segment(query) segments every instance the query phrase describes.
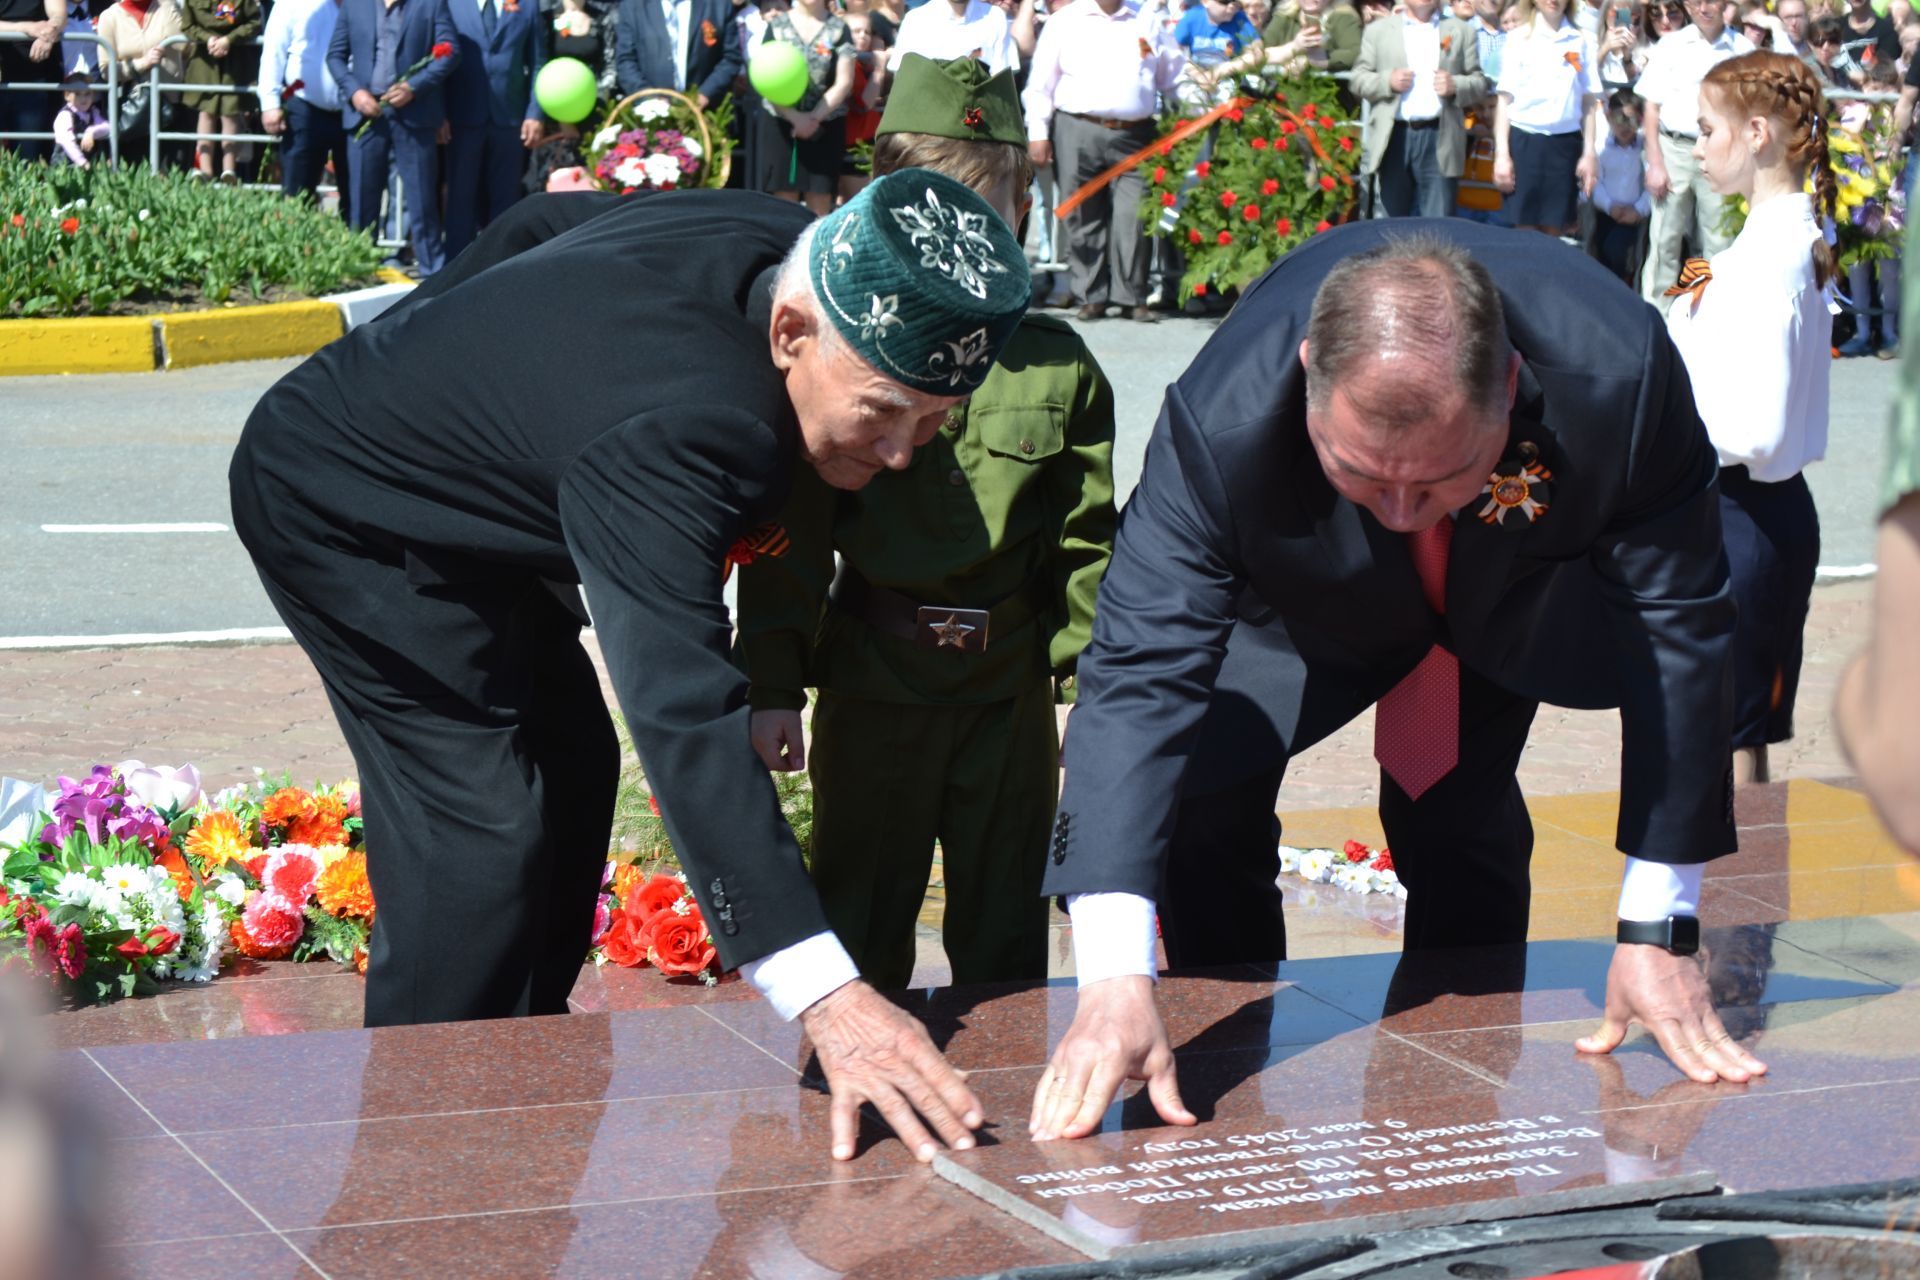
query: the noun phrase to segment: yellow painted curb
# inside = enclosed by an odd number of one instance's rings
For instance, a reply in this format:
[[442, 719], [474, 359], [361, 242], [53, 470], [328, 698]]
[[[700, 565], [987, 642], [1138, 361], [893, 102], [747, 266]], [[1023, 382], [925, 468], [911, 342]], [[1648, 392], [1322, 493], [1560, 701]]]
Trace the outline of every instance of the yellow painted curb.
[[330, 301], [308, 301], [158, 316], [153, 319], [160, 329], [165, 369], [183, 368], [237, 361], [306, 355], [344, 334], [344, 323], [338, 304]]
[[152, 371], [155, 367], [154, 334], [152, 316], [39, 319], [8, 319], [0, 322], [0, 375], [80, 374]]
[[399, 269], [384, 266], [376, 269], [375, 275], [382, 283], [397, 284], [413, 284], [418, 283], [415, 279]]

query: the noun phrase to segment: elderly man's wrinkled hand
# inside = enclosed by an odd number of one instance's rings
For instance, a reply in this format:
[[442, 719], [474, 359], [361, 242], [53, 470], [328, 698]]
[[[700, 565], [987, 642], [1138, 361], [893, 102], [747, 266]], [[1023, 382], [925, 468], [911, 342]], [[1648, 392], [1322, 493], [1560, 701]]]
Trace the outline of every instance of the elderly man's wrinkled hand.
[[789, 710], [754, 711], [750, 717], [750, 740], [756, 753], [765, 767], [774, 772], [795, 772], [804, 768], [806, 759], [801, 713]]
[[1081, 989], [1075, 1018], [1036, 1088], [1029, 1130], [1034, 1141], [1084, 1137], [1095, 1130], [1104, 1111], [1128, 1080], [1144, 1080], [1157, 1114], [1169, 1124], [1194, 1125], [1199, 1121], [1180, 1101], [1171, 1046], [1153, 999], [1151, 978], [1129, 975], [1096, 982]]
[[930, 1162], [939, 1146], [925, 1125], [930, 1124], [941, 1142], [951, 1149], [968, 1149], [976, 1145], [972, 1132], [985, 1121], [980, 1104], [966, 1085], [964, 1074], [948, 1064], [933, 1044], [922, 1024], [875, 992], [867, 983], [856, 980], [837, 989], [801, 1013], [801, 1022], [821, 1062], [831, 1094], [831, 1154], [836, 1161], [854, 1158], [860, 1105], [870, 1102], [919, 1161]]
[[1576, 1048], [1585, 1053], [1609, 1053], [1623, 1041], [1631, 1024], [1638, 1023], [1650, 1032], [1674, 1065], [1691, 1079], [1704, 1084], [1724, 1080], [1740, 1083], [1766, 1072], [1766, 1066], [1737, 1043], [1714, 1010], [1705, 971], [1705, 952], [1695, 956], [1675, 956], [1660, 946], [1626, 943], [1617, 946], [1608, 976], [1603, 1024], [1595, 1034], [1576, 1040]]

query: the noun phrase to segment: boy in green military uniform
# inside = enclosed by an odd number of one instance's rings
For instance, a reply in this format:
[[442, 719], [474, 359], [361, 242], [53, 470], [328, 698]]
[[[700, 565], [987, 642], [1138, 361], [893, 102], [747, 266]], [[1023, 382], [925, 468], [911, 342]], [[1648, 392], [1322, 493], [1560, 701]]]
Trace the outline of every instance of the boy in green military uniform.
[[[1040, 887], [1058, 784], [1055, 703], [1072, 701], [1074, 665], [1085, 644], [1114, 532], [1112, 391], [1089, 351], [1065, 323], [1029, 314], [972, 400], [958, 407], [907, 467], [854, 492], [832, 490], [801, 468], [783, 524], [792, 544], [784, 556], [756, 558], [740, 576], [741, 642], [752, 686], [754, 746], [772, 770], [806, 768], [800, 721], [807, 685], [818, 688], [810, 764], [815, 806], [811, 869], [832, 926], [870, 983], [884, 989], [906, 986], [915, 963], [914, 926], [924, 898], [936, 839], [943, 850], [946, 951], [957, 983], [1045, 977], [1048, 916]], [[1021, 112], [1010, 71], [992, 77], [977, 59], [941, 62], [906, 55], [875, 139], [874, 176], [912, 165], [942, 171], [974, 188], [1016, 227], [1030, 180]]]

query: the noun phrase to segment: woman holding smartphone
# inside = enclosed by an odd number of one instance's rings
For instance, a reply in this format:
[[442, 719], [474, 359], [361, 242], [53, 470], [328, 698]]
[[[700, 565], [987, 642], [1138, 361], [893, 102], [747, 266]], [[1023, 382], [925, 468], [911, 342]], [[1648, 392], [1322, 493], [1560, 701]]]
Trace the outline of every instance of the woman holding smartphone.
[[1822, 89], [1814, 72], [1799, 58], [1758, 51], [1724, 61], [1707, 73], [1700, 91], [1700, 135], [1693, 152], [1715, 193], [1746, 198], [1750, 211], [1738, 238], [1709, 261], [1690, 260], [1675, 289], [1667, 325], [1686, 365], [1701, 418], [1718, 453], [1721, 518], [1738, 613], [1733, 642], [1735, 783], [1768, 781], [1768, 746], [1790, 739], [1806, 621], [1819, 553], [1819, 523], [1802, 468], [1825, 455], [1832, 319], [1825, 290], [1836, 268], [1816, 215], [1833, 216], [1837, 185], [1829, 161]]
[[1638, 0], [1605, 0], [1601, 13], [1601, 28], [1599, 77], [1604, 94], [1609, 97], [1617, 90], [1631, 88], [1638, 78], [1651, 48], [1645, 25], [1645, 12]]
[[1278, 6], [1262, 35], [1269, 67], [1278, 67], [1282, 76], [1293, 76], [1310, 69], [1327, 73], [1350, 71], [1358, 57], [1363, 25], [1359, 14], [1342, 0], [1291, 0]]

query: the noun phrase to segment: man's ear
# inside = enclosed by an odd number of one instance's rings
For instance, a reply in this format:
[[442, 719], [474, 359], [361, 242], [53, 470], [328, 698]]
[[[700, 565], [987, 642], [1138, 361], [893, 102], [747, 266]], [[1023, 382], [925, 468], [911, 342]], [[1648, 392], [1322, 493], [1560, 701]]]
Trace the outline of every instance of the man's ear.
[[799, 360], [806, 346], [815, 339], [814, 329], [815, 317], [806, 309], [797, 305], [790, 299], [775, 301], [770, 324], [770, 345], [773, 364], [784, 373], [791, 370]]

